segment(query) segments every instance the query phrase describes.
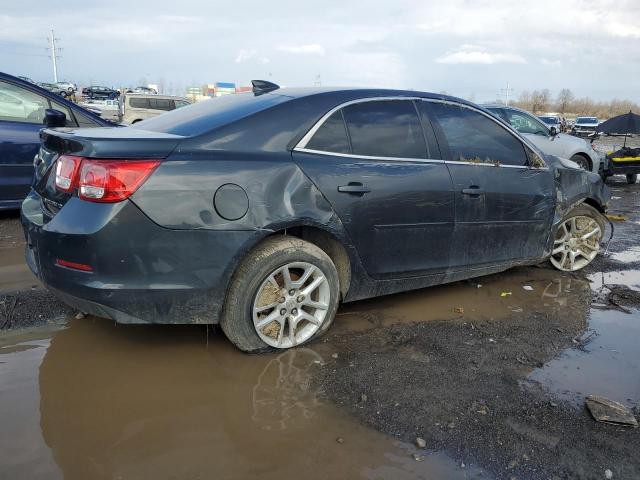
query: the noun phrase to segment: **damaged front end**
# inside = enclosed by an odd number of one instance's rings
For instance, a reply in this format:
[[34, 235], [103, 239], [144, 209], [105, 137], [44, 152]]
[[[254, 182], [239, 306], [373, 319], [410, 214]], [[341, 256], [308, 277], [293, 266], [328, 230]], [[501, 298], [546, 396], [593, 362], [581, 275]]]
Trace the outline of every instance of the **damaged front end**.
[[576, 271], [582, 269], [592, 261], [600, 251], [600, 243], [604, 240], [605, 226], [605, 214], [610, 198], [610, 191], [600, 176], [586, 171], [570, 160], [549, 156], [546, 160], [553, 172], [556, 189], [556, 207], [552, 231], [545, 251], [553, 265], [561, 271]]

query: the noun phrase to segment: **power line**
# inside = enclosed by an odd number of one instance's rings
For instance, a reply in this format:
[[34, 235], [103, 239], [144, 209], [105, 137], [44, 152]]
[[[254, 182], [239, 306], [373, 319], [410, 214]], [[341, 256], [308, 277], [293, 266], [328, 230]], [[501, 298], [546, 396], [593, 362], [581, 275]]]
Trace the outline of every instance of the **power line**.
[[514, 90], [515, 89], [511, 88], [509, 82], [507, 82], [506, 88], [501, 89], [499, 94], [505, 98], [505, 105], [508, 106], [509, 104], [509, 97], [513, 94]]

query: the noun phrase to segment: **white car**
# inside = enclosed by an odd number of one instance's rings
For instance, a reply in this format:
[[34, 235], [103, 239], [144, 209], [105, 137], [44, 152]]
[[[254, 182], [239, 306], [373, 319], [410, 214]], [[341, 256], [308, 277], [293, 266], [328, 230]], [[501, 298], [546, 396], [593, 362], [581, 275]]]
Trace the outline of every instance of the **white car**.
[[596, 151], [589, 142], [577, 137], [560, 133], [552, 129], [531, 113], [514, 107], [501, 105], [485, 105], [484, 107], [495, 116], [508, 123], [545, 153], [573, 161], [585, 170], [599, 174], [603, 167], [604, 155]]
[[579, 136], [587, 136], [594, 135], [600, 123], [597, 117], [577, 117], [572, 131], [573, 134]]
[[56, 82], [55, 85], [61, 89], [65, 90], [70, 93], [77, 91], [77, 87], [75, 83], [60, 81], [62, 82]]

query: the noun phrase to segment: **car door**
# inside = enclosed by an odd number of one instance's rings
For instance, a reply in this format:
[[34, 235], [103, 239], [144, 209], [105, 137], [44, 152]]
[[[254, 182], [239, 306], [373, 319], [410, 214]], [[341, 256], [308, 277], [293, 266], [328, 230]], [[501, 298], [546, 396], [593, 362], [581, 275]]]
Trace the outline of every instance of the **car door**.
[[33, 175], [33, 161], [39, 147], [39, 132], [43, 125], [45, 109], [50, 107], [46, 98], [21, 87], [5, 81], [0, 81], [0, 203], [14, 202], [18, 204], [28, 193]]
[[440, 157], [431, 127], [424, 131], [414, 102], [410, 99], [364, 99], [345, 106], [326, 115], [302, 140], [294, 150], [293, 158], [326, 197], [341, 220], [369, 275], [377, 278], [409, 276], [442, 272], [448, 268], [454, 221], [454, 202], [451, 179], [447, 169]]
[[[553, 176], [540, 157], [523, 144], [517, 136], [493, 117], [470, 106], [440, 102], [423, 102], [422, 106], [431, 118], [442, 153], [452, 177], [455, 193], [455, 225], [451, 263], [453, 268], [479, 267], [542, 257], [551, 228], [555, 206], [555, 192]], [[530, 162], [528, 157], [536, 155], [536, 162]]]

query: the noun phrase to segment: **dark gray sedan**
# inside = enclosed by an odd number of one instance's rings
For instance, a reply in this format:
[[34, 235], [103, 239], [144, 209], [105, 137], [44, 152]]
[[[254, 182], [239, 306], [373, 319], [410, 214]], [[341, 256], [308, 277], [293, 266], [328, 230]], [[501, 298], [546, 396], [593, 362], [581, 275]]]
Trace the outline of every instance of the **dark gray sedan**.
[[329, 328], [339, 303], [471, 278], [549, 259], [559, 270], [577, 270], [591, 262], [598, 252], [604, 231], [603, 213], [609, 196], [599, 176], [580, 169], [573, 163], [543, 154], [514, 130], [477, 105], [455, 98], [421, 92], [371, 89], [279, 89], [276, 85], [255, 81], [254, 92], [207, 100], [125, 128], [80, 129], [54, 128], [43, 130], [34, 188], [23, 204], [22, 219], [28, 243], [27, 262], [46, 285], [76, 309], [124, 323], [219, 323], [230, 340], [244, 351], [295, 347], [316, 338]]

